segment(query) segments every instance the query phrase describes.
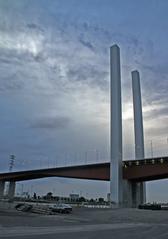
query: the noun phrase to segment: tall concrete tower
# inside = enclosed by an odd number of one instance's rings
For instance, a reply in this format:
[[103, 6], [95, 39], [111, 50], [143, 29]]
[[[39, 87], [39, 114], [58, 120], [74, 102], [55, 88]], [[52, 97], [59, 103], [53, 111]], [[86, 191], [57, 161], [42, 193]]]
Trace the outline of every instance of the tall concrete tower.
[[120, 62], [120, 50], [118, 46], [117, 45], [113, 45], [110, 49], [110, 85], [111, 101], [110, 108], [111, 112], [110, 127], [111, 125], [110, 134], [110, 143], [111, 153], [110, 174], [110, 188], [111, 202], [112, 202], [117, 206], [121, 205], [123, 200], [123, 194], [122, 183], [123, 179], [122, 174], [122, 121], [121, 90], [121, 83]]
[[[132, 71], [132, 83], [133, 99], [134, 119], [134, 124], [135, 144], [135, 158], [138, 159], [143, 159], [144, 157], [144, 141], [143, 122], [142, 110], [141, 93], [140, 80], [140, 76], [138, 71]], [[145, 183], [139, 183], [135, 185], [134, 186], [134, 196], [133, 201], [137, 203], [136, 204], [144, 203], [146, 200], [146, 194]]]

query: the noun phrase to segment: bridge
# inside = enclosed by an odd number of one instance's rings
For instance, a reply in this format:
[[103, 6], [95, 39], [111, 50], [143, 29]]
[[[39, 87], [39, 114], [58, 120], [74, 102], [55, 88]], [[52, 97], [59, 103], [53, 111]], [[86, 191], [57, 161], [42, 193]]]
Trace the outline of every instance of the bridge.
[[[10, 182], [9, 186], [8, 195], [9, 198], [13, 198], [15, 193], [15, 187], [17, 181], [22, 181], [43, 178], [54, 177], [58, 177], [71, 178], [93, 180], [110, 181], [110, 162], [106, 162], [104, 163], [99, 163], [80, 165], [61, 167], [42, 169], [38, 169], [22, 171], [14, 172], [0, 173], [0, 198], [3, 197], [4, 193], [5, 186], [5, 182], [9, 181]], [[168, 178], [168, 157], [159, 157], [155, 158], [151, 158], [138, 160], [130, 160], [122, 162], [122, 168], [123, 182], [129, 182], [131, 186], [131, 195], [133, 194], [138, 183], [154, 180], [163, 179]], [[136, 197], [131, 196], [130, 199], [128, 194], [129, 188], [127, 185], [127, 190], [125, 191], [126, 195], [126, 201], [125, 203], [128, 207], [131, 198], [135, 198], [135, 200], [131, 202], [130, 206], [137, 206]]]
[[[1, 195], [3, 194], [2, 190], [5, 188], [3, 186], [6, 181], [10, 181], [11, 185], [11, 189], [10, 196], [13, 196], [15, 188], [14, 189], [15, 182], [42, 178], [53, 177], [75, 178], [78, 179], [97, 180], [110, 181], [110, 162], [103, 163], [97, 163], [85, 165], [81, 165], [61, 167], [42, 169], [31, 170], [14, 172], [4, 173], [0, 173], [1, 191]], [[122, 166], [123, 174], [123, 179], [133, 182], [143, 182], [147, 181], [163, 179], [168, 178], [168, 156], [164, 157], [150, 158], [146, 159], [136, 160], [123, 161], [123, 168]]]
[[120, 61], [120, 50], [117, 45], [113, 45], [110, 49], [110, 162], [93, 164], [62, 167], [15, 172], [5, 173], [0, 173], [0, 196], [2, 198], [6, 181], [10, 181], [8, 193], [8, 197], [13, 197], [15, 190], [15, 182], [20, 181], [48, 177], [59, 177], [76, 178], [92, 180], [103, 180], [110, 181], [110, 201], [114, 203], [118, 207], [126, 205], [132, 207], [145, 202], [146, 198], [146, 192], [145, 181], [163, 179], [168, 177], [168, 157], [149, 158], [145, 159], [143, 126], [142, 105], [141, 99], [140, 76], [139, 72], [135, 70], [131, 72], [132, 80], [133, 103], [134, 119], [135, 152], [135, 160], [123, 161], [122, 150], [122, 113], [121, 84]]

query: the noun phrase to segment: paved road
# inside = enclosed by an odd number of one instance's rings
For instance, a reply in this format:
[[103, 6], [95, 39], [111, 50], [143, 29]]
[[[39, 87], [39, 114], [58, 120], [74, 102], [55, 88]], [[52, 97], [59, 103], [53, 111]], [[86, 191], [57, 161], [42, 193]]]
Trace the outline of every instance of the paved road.
[[165, 225], [152, 225], [142, 224], [138, 225], [132, 224], [100, 224], [99, 226], [95, 225], [83, 226], [73, 226], [69, 227], [65, 226], [57, 227], [35, 228], [30, 227], [26, 229], [24, 228], [18, 228], [6, 229], [1, 231], [0, 238], [18, 239], [19, 238], [30, 239], [34, 239], [38, 238], [43, 239], [53, 238], [64, 239], [78, 239], [78, 238], [82, 239], [86, 238], [91, 239], [97, 239], [101, 238], [105, 239], [107, 238], [116, 239], [125, 239], [129, 238], [144, 239], [168, 239], [168, 227]]
[[71, 215], [58, 215], [46, 216], [34, 214], [19, 212], [11, 209], [7, 210], [0, 208], [0, 238], [23, 239], [50, 239], [54, 238], [61, 239], [93, 239], [107, 239], [125, 239], [129, 238], [140, 239], [168, 239], [168, 211], [149, 211], [133, 209], [75, 209]]
[[115, 224], [102, 224], [82, 225], [63, 226], [47, 227], [9, 227], [11, 228], [5, 227], [7, 228], [2, 227], [0, 228], [1, 230], [0, 238], [21, 236], [34, 236], [38, 235], [38, 236], [42, 235], [59, 234], [67, 234], [85, 232], [98, 232], [110, 230], [121, 230], [126, 229], [151, 227], [151, 225], [139, 223], [140, 224], [128, 223], [124, 223], [120, 224], [119, 223]]

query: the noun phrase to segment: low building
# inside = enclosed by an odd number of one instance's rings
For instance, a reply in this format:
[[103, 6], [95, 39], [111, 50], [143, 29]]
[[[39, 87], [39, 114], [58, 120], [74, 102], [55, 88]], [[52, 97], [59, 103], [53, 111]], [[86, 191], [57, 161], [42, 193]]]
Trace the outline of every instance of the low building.
[[70, 194], [69, 196], [71, 201], [75, 201], [79, 199], [79, 194]]

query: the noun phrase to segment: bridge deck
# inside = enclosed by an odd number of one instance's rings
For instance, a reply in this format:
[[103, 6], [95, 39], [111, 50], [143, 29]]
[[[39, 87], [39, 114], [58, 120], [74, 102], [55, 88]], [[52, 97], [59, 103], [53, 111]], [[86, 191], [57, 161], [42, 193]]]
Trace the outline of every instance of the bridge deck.
[[[58, 177], [75, 178], [82, 179], [97, 180], [101, 180], [110, 181], [110, 162], [105, 162], [107, 163], [102, 163], [83, 165], [72, 166], [52, 168], [23, 171], [4, 173], [0, 173], [0, 181], [21, 181], [41, 178], [50, 177]], [[143, 181], [147, 181], [168, 178], [168, 157], [157, 157], [159, 158], [154, 158], [139, 160], [135, 160], [123, 161], [123, 178], [129, 180], [138, 182]]]

